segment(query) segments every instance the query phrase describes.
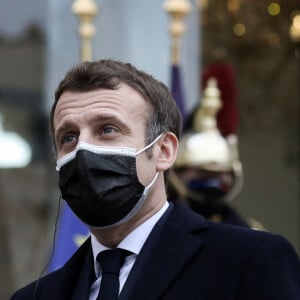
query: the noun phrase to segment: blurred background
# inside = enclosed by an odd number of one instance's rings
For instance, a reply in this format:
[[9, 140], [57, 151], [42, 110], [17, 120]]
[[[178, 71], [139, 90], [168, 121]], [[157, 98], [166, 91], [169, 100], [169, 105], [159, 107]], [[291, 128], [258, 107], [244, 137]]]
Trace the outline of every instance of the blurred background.
[[[300, 254], [300, 193], [299, 189], [300, 153], [300, 0], [183, 0], [191, 5], [183, 21], [185, 30], [180, 39], [181, 48], [179, 61], [182, 91], [186, 112], [190, 113], [201, 100], [201, 76], [204, 69], [212, 63], [226, 64], [234, 71], [237, 89], [239, 153], [244, 171], [244, 187], [233, 204], [244, 217], [257, 219], [268, 231], [281, 234], [287, 238]], [[56, 86], [68, 69], [81, 60], [81, 41], [78, 35], [79, 19], [72, 10], [73, 0], [0, 0], [0, 234], [0, 299], [8, 299], [14, 290], [38, 277], [46, 266], [53, 246], [55, 222], [59, 208], [59, 194], [55, 169], [55, 159], [48, 131], [48, 117]], [[171, 86], [172, 42], [169, 27], [171, 19], [164, 7], [167, 1], [159, 0], [120, 1], [116, 0], [95, 0], [98, 11], [91, 23], [95, 31], [91, 41], [93, 59], [110, 58], [130, 62], [149, 73]]]

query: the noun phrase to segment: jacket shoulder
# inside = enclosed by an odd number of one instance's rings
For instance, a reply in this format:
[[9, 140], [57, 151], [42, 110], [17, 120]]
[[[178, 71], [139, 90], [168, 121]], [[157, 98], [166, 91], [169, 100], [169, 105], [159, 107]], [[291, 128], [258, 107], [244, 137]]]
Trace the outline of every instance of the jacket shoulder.
[[40, 286], [42, 286], [48, 290], [51, 291], [51, 286], [56, 279], [60, 275], [61, 271], [61, 269], [58, 270], [53, 272], [28, 284], [28, 285], [18, 290], [12, 295], [10, 299], [13, 300], [29, 300], [36, 299], [36, 295], [38, 291]]
[[40, 278], [15, 292], [10, 299], [15, 300], [49, 299], [47, 300], [53, 299], [57, 300], [57, 296], [62, 294], [66, 292], [69, 287], [74, 283], [74, 281], [80, 272], [83, 263], [87, 255], [90, 251], [90, 238], [88, 238], [73, 255], [66, 263], [63, 267]]

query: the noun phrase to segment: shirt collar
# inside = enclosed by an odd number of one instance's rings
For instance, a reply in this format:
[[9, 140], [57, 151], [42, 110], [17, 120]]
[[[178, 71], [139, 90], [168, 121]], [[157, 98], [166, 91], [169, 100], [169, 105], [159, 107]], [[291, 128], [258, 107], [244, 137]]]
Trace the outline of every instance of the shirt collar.
[[[162, 208], [152, 216], [136, 228], [131, 232], [118, 244], [117, 248], [125, 249], [131, 252], [137, 256], [140, 252], [142, 247], [147, 239], [153, 228], [158, 221], [167, 209], [170, 204], [166, 201]], [[99, 272], [99, 268], [98, 263], [96, 260], [97, 255], [101, 252], [105, 250], [110, 249], [109, 248], [100, 243], [92, 233], [91, 235], [91, 240], [94, 262], [95, 274], [97, 275]]]

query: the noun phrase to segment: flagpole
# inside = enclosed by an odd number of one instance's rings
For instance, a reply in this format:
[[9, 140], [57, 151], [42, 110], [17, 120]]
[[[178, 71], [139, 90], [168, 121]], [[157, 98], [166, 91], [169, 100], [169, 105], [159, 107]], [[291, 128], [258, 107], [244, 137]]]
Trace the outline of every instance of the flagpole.
[[169, 27], [169, 31], [171, 35], [171, 61], [173, 65], [179, 65], [180, 59], [180, 41], [181, 37], [185, 31], [185, 27], [184, 20], [185, 16], [191, 11], [191, 6], [189, 0], [166, 0], [164, 4], [164, 8], [171, 18], [171, 22]]
[[186, 113], [184, 97], [184, 90], [182, 87], [180, 65], [180, 41], [181, 37], [185, 31], [184, 19], [186, 15], [190, 12], [191, 6], [189, 0], [168, 0], [164, 2], [164, 8], [166, 12], [170, 15], [171, 21], [169, 27], [169, 31], [171, 35], [171, 87], [171, 91], [174, 98], [181, 113], [183, 122], [184, 123], [186, 117]]
[[81, 44], [81, 61], [88, 61], [92, 60], [93, 55], [92, 46], [92, 42], [91, 44], [92, 39], [95, 34], [95, 26], [93, 25], [93, 21], [98, 12], [98, 7], [94, 0], [75, 0], [72, 6], [72, 12], [78, 16], [80, 25], [79, 24], [79, 29], [78, 33], [80, 38]]

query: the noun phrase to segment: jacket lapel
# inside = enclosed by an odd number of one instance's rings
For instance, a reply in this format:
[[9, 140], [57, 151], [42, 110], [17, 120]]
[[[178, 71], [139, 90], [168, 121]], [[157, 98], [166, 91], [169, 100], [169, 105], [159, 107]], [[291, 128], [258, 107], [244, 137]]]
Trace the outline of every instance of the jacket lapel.
[[64, 266], [59, 272], [58, 275], [61, 278], [57, 278], [58, 285], [51, 291], [48, 292], [54, 294], [53, 299], [58, 300], [63, 300], [68, 299], [77, 300], [88, 299], [90, 286], [94, 276], [93, 262], [90, 237], [75, 253], [72, 257]]
[[193, 256], [205, 243], [194, 233], [203, 230], [207, 227], [205, 219], [194, 213], [184, 206], [170, 203], [170, 208], [156, 225], [142, 249], [137, 259], [120, 295], [120, 300], [125, 299], [149, 299], [153, 300], [158, 298], [168, 287], [180, 273]]
[[96, 278], [94, 269], [93, 256], [92, 251], [90, 246], [90, 250], [88, 251], [88, 255], [86, 255], [85, 260], [83, 264], [82, 269], [78, 276], [79, 276], [78, 280], [75, 285], [74, 288], [72, 295], [72, 300], [76, 300], [89, 299], [90, 288], [92, 284], [92, 283]]

